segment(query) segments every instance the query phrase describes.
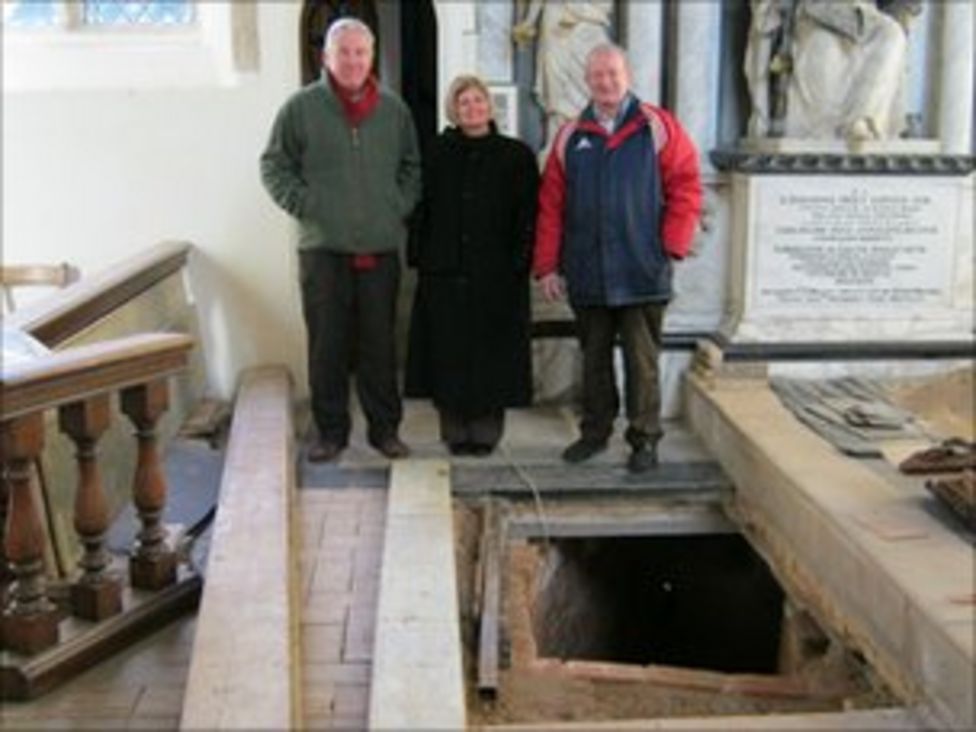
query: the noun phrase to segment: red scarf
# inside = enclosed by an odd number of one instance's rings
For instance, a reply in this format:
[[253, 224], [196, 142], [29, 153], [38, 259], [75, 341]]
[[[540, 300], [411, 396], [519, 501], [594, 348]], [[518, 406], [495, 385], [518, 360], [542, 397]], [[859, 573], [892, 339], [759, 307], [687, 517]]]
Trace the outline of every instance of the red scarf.
[[351, 127], [357, 127], [374, 111], [380, 100], [377, 78], [371, 74], [367, 79], [361, 91], [357, 93], [351, 92], [343, 88], [329, 71], [329, 79], [331, 87], [341, 103], [347, 121]]

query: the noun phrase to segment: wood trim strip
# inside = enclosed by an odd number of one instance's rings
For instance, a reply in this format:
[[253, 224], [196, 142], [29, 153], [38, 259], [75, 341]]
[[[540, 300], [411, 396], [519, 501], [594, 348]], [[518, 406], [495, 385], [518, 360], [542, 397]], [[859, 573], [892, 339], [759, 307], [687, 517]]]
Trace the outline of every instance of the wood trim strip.
[[192, 244], [184, 241], [165, 241], [151, 247], [139, 254], [107, 269], [81, 280], [5, 317], [8, 325], [25, 331], [52, 349], [109, 314], [151, 287], [186, 266]]
[[0, 380], [0, 420], [5, 421], [17, 416], [83, 400], [98, 394], [144, 383], [177, 372], [187, 365], [194, 338], [183, 334], [154, 333], [134, 335], [56, 352], [45, 358], [10, 365], [4, 368]]

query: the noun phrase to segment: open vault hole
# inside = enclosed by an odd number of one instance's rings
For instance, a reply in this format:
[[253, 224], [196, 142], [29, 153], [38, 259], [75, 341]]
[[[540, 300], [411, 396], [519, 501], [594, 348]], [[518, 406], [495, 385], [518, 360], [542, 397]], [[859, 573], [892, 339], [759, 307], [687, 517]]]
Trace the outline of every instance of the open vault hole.
[[731, 534], [563, 539], [538, 548], [541, 553], [532, 606], [532, 627], [539, 657], [650, 665], [654, 664], [715, 670], [733, 673], [778, 673], [784, 594], [767, 566], [741, 535]]

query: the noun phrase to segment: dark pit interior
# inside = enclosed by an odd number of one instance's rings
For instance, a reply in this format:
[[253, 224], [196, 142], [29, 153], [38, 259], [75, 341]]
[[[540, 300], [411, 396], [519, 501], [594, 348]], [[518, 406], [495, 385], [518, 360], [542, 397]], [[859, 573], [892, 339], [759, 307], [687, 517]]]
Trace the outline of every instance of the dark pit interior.
[[657, 664], [740, 673], [777, 673], [785, 595], [765, 563], [740, 534], [683, 536], [590, 538], [557, 540], [545, 547], [534, 607], [533, 629], [540, 657], [640, 664]]

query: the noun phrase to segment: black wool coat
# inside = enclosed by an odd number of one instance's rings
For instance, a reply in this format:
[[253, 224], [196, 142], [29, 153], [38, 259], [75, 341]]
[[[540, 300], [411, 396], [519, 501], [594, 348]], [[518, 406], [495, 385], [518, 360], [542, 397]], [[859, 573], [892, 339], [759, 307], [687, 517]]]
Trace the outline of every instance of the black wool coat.
[[408, 252], [408, 264], [417, 268], [419, 277], [411, 318], [405, 392], [408, 397], [430, 397], [439, 408], [473, 419], [508, 406], [522, 406], [531, 403], [532, 390], [529, 333], [529, 273], [533, 246], [539, 175], [534, 153], [522, 142], [492, 132], [485, 137], [468, 137], [452, 127], [433, 140], [424, 161], [424, 190]]

